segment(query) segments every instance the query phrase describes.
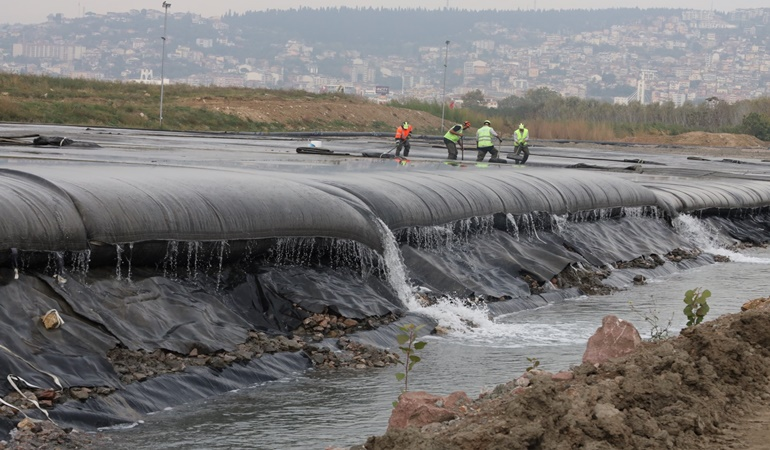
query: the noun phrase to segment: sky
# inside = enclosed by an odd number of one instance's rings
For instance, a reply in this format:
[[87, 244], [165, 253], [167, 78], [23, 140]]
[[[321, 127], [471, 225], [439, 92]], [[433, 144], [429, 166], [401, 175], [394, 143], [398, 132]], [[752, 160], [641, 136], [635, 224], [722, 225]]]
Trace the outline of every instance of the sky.
[[[573, 0], [487, 0], [480, 2], [453, 0], [256, 0], [231, 0], [224, 2], [208, 0], [167, 0], [171, 5], [168, 10], [169, 14], [192, 12], [206, 17], [221, 16], [230, 11], [237, 13], [269, 9], [286, 9], [304, 6], [313, 8], [335, 6], [360, 7], [386, 7], [391, 8], [404, 7], [436, 9], [445, 7], [467, 9], [599, 9], [623, 7], [656, 8], [660, 7], [694, 9], [712, 9], [720, 11], [729, 11], [737, 9], [770, 7], [768, 0], [584, 0], [580, 2]], [[13, 23], [32, 24], [45, 22], [48, 15], [59, 13], [68, 18], [82, 17], [84, 11], [102, 14], [110, 12], [127, 12], [133, 9], [148, 9], [163, 10], [163, 0], [37, 0], [19, 3], [13, 0], [1, 0], [6, 6], [2, 7], [1, 23]]]

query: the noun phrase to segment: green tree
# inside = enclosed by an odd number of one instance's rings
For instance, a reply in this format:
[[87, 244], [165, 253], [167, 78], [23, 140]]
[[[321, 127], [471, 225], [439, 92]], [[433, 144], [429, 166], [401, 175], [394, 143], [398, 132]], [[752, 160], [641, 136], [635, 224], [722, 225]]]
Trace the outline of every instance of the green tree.
[[687, 326], [693, 326], [701, 323], [710, 309], [707, 300], [711, 295], [710, 290], [701, 290], [701, 288], [697, 288], [686, 291], [684, 301], [686, 305], [683, 311], [685, 315], [688, 319]]
[[483, 92], [478, 89], [476, 90], [468, 92], [461, 97], [463, 102], [463, 106], [469, 108], [478, 108], [484, 105], [486, 102]]
[[741, 126], [741, 129], [746, 133], [754, 136], [764, 141], [770, 141], [770, 118], [764, 114], [752, 112], [744, 116]]
[[[422, 359], [414, 353], [419, 350], [423, 349], [427, 343], [423, 341], [417, 341], [419, 331], [425, 326], [422, 325], [407, 324], [399, 327], [401, 333], [396, 336], [399, 348], [404, 355], [403, 359], [397, 355], [399, 365], [403, 366], [404, 370], [403, 372], [396, 373], [396, 380], [405, 382], [401, 393], [408, 392], [409, 379], [409, 375], [415, 365]], [[394, 407], [398, 404], [398, 400], [392, 403]]]

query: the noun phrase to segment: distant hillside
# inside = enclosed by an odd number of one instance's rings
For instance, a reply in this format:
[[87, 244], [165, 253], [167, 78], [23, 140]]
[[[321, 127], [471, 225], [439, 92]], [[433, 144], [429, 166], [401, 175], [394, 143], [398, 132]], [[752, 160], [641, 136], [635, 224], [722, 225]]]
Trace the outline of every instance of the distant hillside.
[[227, 14], [222, 20], [233, 29], [237, 29], [244, 45], [236, 44], [227, 50], [235, 56], [243, 56], [242, 50], [256, 57], [274, 57], [282, 48], [258, 43], [282, 43], [292, 39], [310, 43], [319, 49], [339, 52], [356, 51], [364, 55], [382, 57], [395, 54], [416, 55], [419, 47], [427, 46], [442, 47], [445, 39], [468, 47], [473, 40], [490, 39], [491, 32], [499, 27], [529, 30], [517, 36], [521, 45], [526, 46], [528, 41], [540, 40], [543, 33], [559, 33], [568, 35], [637, 23], [642, 19], [672, 13], [673, 9], [652, 9], [624, 8], [597, 10], [539, 10], [499, 11], [495, 10], [473, 11], [458, 9], [431, 10], [425, 9], [343, 8], [304, 8], [288, 10], [255, 11], [242, 14]]
[[[360, 97], [340, 94], [313, 94], [303, 91], [208, 87], [195, 87], [183, 85], [166, 86], [164, 94], [163, 128], [177, 130], [248, 132], [309, 131], [328, 131], [393, 132], [401, 122], [408, 119], [415, 127], [416, 133], [438, 134], [442, 119], [425, 112], [375, 104]], [[160, 86], [45, 77], [16, 75], [0, 73], [0, 121], [9, 122], [38, 123], [154, 129], [160, 127]]]

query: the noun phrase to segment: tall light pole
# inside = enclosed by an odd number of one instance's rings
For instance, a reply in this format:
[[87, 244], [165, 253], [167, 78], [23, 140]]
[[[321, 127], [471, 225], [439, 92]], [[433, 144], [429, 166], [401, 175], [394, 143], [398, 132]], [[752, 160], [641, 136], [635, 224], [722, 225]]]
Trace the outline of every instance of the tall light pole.
[[445, 106], [446, 102], [446, 85], [447, 69], [448, 53], [448, 49], [450, 42], [449, 40], [445, 41], [446, 46], [444, 66], [443, 90], [442, 93], [442, 111], [441, 128], [442, 133], [444, 129]]
[[164, 30], [162, 38], [162, 51], [161, 74], [161, 80], [160, 103], [159, 122], [160, 128], [162, 128], [163, 118], [163, 107], [164, 85], [164, 67], [166, 52], [166, 38], [167, 18], [168, 8], [172, 5], [164, 0], [162, 6], [165, 10], [164, 21]]

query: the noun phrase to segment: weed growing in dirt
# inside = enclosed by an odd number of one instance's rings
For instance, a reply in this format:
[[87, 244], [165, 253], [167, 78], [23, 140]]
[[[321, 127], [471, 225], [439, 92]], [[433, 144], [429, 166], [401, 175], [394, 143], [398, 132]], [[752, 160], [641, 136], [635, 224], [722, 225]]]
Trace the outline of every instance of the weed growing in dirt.
[[526, 372], [529, 372], [539, 367], [540, 363], [539, 359], [534, 357], [527, 357], [527, 360], [530, 364], [530, 366], [526, 368]]
[[[404, 371], [395, 374], [396, 380], [404, 382], [403, 393], [408, 391], [408, 386], [409, 374], [412, 370], [415, 364], [421, 361], [421, 358], [414, 353], [424, 348], [427, 343], [423, 341], [417, 341], [417, 334], [425, 325], [406, 324], [398, 328], [403, 332], [396, 336], [399, 348], [404, 355], [404, 359], [397, 355], [398, 359], [398, 363], [404, 367]], [[398, 400], [393, 403], [394, 408], [398, 404]]]
[[651, 326], [650, 333], [650, 341], [658, 341], [668, 339], [670, 335], [669, 329], [671, 326], [674, 314], [672, 313], [668, 320], [665, 324], [662, 324], [659, 315], [659, 311], [657, 307], [657, 303], [653, 300], [653, 306], [646, 311], [640, 311], [634, 306], [633, 302], [628, 301], [631, 311], [641, 318]]
[[711, 295], [710, 290], [703, 290], [702, 292], [700, 287], [686, 291], [684, 299], [685, 307], [683, 310], [688, 319], [687, 326], [693, 326], [701, 323], [709, 310], [707, 300]]

